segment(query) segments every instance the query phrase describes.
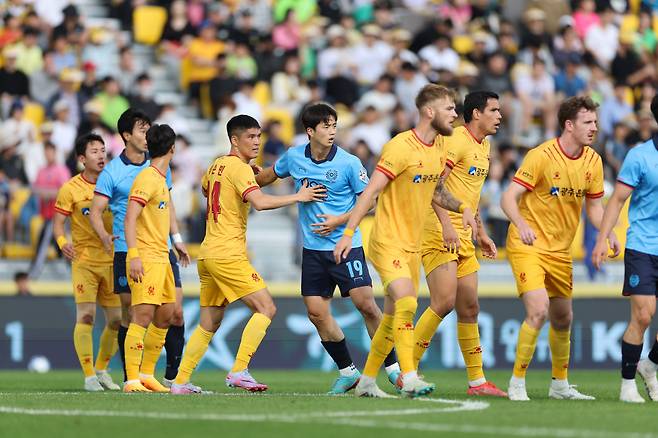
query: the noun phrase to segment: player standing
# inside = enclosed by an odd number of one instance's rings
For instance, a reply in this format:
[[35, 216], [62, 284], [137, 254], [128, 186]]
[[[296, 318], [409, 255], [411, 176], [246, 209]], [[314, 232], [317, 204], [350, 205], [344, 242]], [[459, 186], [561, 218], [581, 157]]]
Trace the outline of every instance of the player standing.
[[[117, 390], [121, 388], [114, 383], [107, 370], [108, 363], [117, 350], [117, 332], [120, 321], [120, 299], [113, 291], [112, 257], [102, 249], [102, 242], [92, 228], [88, 218], [95, 185], [99, 175], [105, 165], [106, 151], [103, 139], [95, 134], [86, 134], [79, 137], [75, 143], [76, 155], [85, 168], [81, 173], [73, 177], [60, 188], [57, 196], [53, 221], [54, 236], [64, 256], [72, 262], [72, 277], [73, 291], [76, 304], [76, 322], [74, 330], [74, 344], [85, 378], [84, 388], [88, 391]], [[104, 311], [106, 324], [101, 335], [99, 349], [95, 364], [93, 364], [93, 346], [92, 335], [97, 301]], [[72, 243], [67, 240], [64, 227], [67, 216], [71, 221]], [[103, 215], [104, 228], [111, 230], [112, 216], [107, 210]]]
[[208, 200], [207, 207], [206, 234], [200, 248], [197, 266], [201, 283], [200, 298], [200, 322], [188, 341], [180, 368], [171, 389], [174, 394], [199, 393], [198, 388], [190, 383], [190, 376], [205, 353], [214, 334], [219, 328], [226, 306], [240, 299], [254, 313], [245, 326], [233, 366], [225, 380], [227, 386], [241, 388], [251, 392], [267, 391], [267, 385], [257, 382], [248, 371], [250, 361], [264, 337], [276, 310], [273, 300], [263, 280], [250, 263], [247, 256], [246, 239], [246, 228], [250, 205], [259, 211], [279, 208], [299, 202], [321, 201], [324, 197], [325, 188], [319, 186], [311, 187], [304, 183], [298, 193], [287, 196], [272, 196], [262, 193], [255, 180], [254, 170], [248, 163], [259, 155], [261, 136], [261, 127], [255, 119], [246, 115], [238, 115], [228, 121], [227, 131], [231, 144], [230, 154], [219, 158], [209, 167], [202, 180], [202, 190]]
[[[275, 165], [260, 172], [255, 181], [262, 187], [272, 183], [278, 178], [292, 177], [297, 191], [305, 181], [312, 185], [320, 185], [327, 188], [327, 199], [321, 203], [298, 203], [300, 228], [303, 234], [303, 245], [301, 291], [310, 321], [315, 325], [324, 348], [337, 365], [340, 374], [329, 393], [342, 394], [356, 386], [360, 375], [351, 358], [343, 332], [331, 314], [331, 300], [337, 285], [342, 297], [350, 297], [364, 319], [369, 335], [373, 336], [382, 318], [382, 314], [374, 299], [372, 284], [363, 249], [360, 231], [356, 228], [349, 257], [336, 266], [333, 256], [333, 248], [340, 238], [358, 197], [368, 184], [367, 172], [357, 157], [350, 154], [335, 144], [337, 117], [336, 110], [326, 103], [316, 103], [304, 108], [301, 118], [310, 143], [289, 149], [276, 161]], [[384, 363], [390, 382], [395, 385], [400, 372], [395, 353], [391, 351]]]
[[[563, 134], [529, 151], [510, 185], [502, 196], [501, 206], [511, 222], [507, 242], [508, 257], [517, 283], [517, 289], [525, 307], [526, 316], [519, 332], [513, 375], [509, 383], [508, 395], [511, 400], [528, 401], [525, 380], [527, 368], [532, 358], [540, 331], [547, 318], [550, 322], [549, 340], [552, 362], [552, 379], [549, 391], [549, 398], [562, 399], [593, 400], [594, 397], [582, 394], [567, 382], [570, 351], [570, 330], [572, 319], [572, 261], [570, 249], [581, 215], [583, 199], [589, 220], [595, 227], [600, 228], [603, 212], [601, 198], [603, 194], [603, 170], [601, 157], [590, 147], [597, 132], [597, 105], [588, 97], [572, 97], [561, 103], [558, 112], [558, 121]], [[614, 252], [619, 253], [619, 243], [612, 232], [608, 236]]]
[[169, 392], [154, 377], [154, 369], [161, 352], [174, 310], [176, 294], [173, 272], [169, 259], [170, 205], [170, 195], [166, 175], [175, 150], [175, 132], [167, 125], [152, 125], [146, 133], [146, 137], [151, 163], [136, 176], [131, 187], [125, 218], [125, 237], [128, 248], [126, 259], [129, 285], [131, 292], [131, 322], [127, 331], [124, 349], [127, 378], [123, 392]]
[[[475, 247], [469, 230], [462, 228], [462, 214], [439, 209], [439, 217], [429, 208], [424, 231], [422, 249], [422, 260], [430, 295], [430, 305], [420, 317], [415, 328], [414, 360], [417, 367], [441, 321], [455, 308], [457, 313], [457, 330], [458, 340], [466, 367], [469, 387], [467, 391], [468, 395], [488, 395], [506, 397], [506, 393], [485, 379], [482, 364], [482, 352], [478, 327], [479, 306], [477, 293], [479, 264], [475, 255]], [[492, 92], [478, 91], [467, 94], [464, 100], [464, 126], [457, 127], [451, 136], [445, 138], [446, 164], [444, 171], [446, 189], [453, 193], [458, 193], [472, 211], [477, 211], [482, 188], [489, 170], [490, 146], [487, 136], [495, 134], [500, 126], [501, 116], [498, 95]], [[485, 257], [496, 258], [496, 245], [488, 235], [477, 214], [478, 228], [478, 242]]]
[[[138, 173], [149, 166], [147, 152], [146, 133], [151, 124], [150, 118], [140, 111], [128, 108], [120, 117], [117, 123], [117, 128], [126, 146], [123, 152], [106, 166], [99, 176], [96, 186], [90, 214], [90, 221], [108, 253], [114, 248], [114, 292], [119, 295], [121, 302], [121, 325], [118, 331], [119, 350], [124, 368], [124, 382], [126, 377], [124, 347], [126, 335], [130, 321], [131, 292], [128, 283], [126, 271], [126, 259], [127, 247], [124, 234], [124, 222], [129, 193], [133, 182]], [[165, 349], [167, 353], [167, 366], [166, 379], [174, 379], [184, 346], [184, 325], [182, 313], [182, 291], [178, 263], [172, 249], [169, 254], [176, 287], [176, 303], [171, 327], [167, 334]], [[181, 257], [181, 265], [186, 266], [189, 262], [189, 256], [177, 229], [173, 202], [170, 206], [171, 220], [170, 226], [175, 247]], [[109, 206], [113, 215], [113, 233], [108, 233], [103, 226], [102, 213]], [[168, 170], [167, 178], [170, 188], [172, 181]]]
[[[644, 399], [638, 392], [635, 380], [636, 370], [644, 381], [650, 399], [658, 402], [658, 381], [655, 376], [658, 365], [658, 336], [654, 342], [647, 359], [640, 360], [644, 335], [655, 313], [658, 293], [658, 196], [658, 137], [654, 136], [651, 140], [632, 148], [626, 157], [617, 178], [615, 189], [605, 209], [600, 233], [592, 256], [594, 265], [599, 268], [607, 255], [608, 247], [605, 237], [611, 233], [626, 200], [630, 197], [629, 216], [630, 225], [627, 231], [627, 236], [624, 260], [625, 272], [623, 295], [630, 296], [631, 308], [630, 321], [622, 339], [621, 352], [621, 367], [622, 381], [620, 395], [621, 402], [645, 403]], [[654, 97], [651, 104], [651, 111], [658, 121], [658, 97]]]
[[441, 176], [445, 161], [443, 146], [444, 137], [453, 133], [452, 124], [456, 118], [454, 94], [444, 87], [430, 83], [421, 89], [415, 102], [419, 112], [419, 121], [415, 128], [399, 134], [384, 146], [380, 160], [366, 188], [358, 200], [334, 252], [335, 263], [339, 264], [347, 258], [353, 246], [352, 240], [356, 228], [379, 195], [369, 246], [369, 257], [382, 278], [385, 291], [384, 315], [371, 344], [371, 349], [361, 378], [354, 393], [358, 396], [387, 397], [376, 385], [377, 372], [394, 345], [402, 371], [400, 386], [403, 394], [412, 397], [429, 393], [434, 390], [434, 385], [424, 381], [418, 376], [413, 358], [414, 336], [413, 321], [417, 306], [417, 295], [421, 258], [422, 228], [429, 205], [463, 213], [464, 227], [471, 226], [474, 231], [477, 227], [470, 208], [458, 201], [446, 190]]

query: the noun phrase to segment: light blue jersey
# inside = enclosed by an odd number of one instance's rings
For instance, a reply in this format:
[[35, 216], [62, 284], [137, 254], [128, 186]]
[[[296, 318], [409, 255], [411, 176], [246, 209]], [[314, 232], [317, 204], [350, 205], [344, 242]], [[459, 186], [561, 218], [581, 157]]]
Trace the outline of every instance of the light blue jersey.
[[[114, 242], [114, 248], [115, 252], [127, 252], [127, 245], [125, 240], [124, 223], [128, 202], [129, 193], [135, 178], [142, 170], [150, 165], [150, 160], [146, 159], [144, 162], [137, 164], [130, 161], [125, 154], [125, 149], [121, 154], [105, 166], [98, 178], [95, 189], [95, 193], [109, 198], [109, 206], [113, 216], [113, 234], [118, 237]], [[171, 172], [168, 168], [166, 179], [169, 190], [172, 186]]]
[[629, 224], [626, 247], [644, 253], [658, 256], [658, 153], [657, 137], [632, 148], [626, 156], [618, 176], [618, 182], [633, 188], [629, 208]]
[[[311, 186], [322, 185], [327, 188], [327, 199], [323, 202], [298, 203], [299, 213], [299, 220], [303, 233], [303, 247], [312, 250], [330, 251], [334, 249], [335, 245], [342, 237], [345, 225], [338, 227], [328, 236], [320, 236], [314, 233], [310, 224], [323, 221], [316, 215], [323, 214], [336, 216], [341, 215], [352, 210], [356, 203], [357, 197], [364, 190], [368, 183], [368, 174], [357, 157], [334, 145], [325, 160], [316, 161], [311, 157], [310, 144], [289, 148], [277, 161], [274, 166], [275, 173], [281, 178], [292, 177], [295, 184], [295, 190], [298, 191], [304, 181], [308, 181]], [[362, 241], [360, 230], [356, 229], [353, 239], [353, 248], [362, 247]]]

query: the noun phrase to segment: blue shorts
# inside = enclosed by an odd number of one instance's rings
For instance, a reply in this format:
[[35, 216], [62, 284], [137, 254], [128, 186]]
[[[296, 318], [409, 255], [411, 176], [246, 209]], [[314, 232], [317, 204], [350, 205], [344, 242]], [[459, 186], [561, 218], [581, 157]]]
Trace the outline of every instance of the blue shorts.
[[338, 286], [342, 297], [349, 297], [349, 291], [356, 288], [373, 285], [368, 269], [364, 252], [362, 246], [351, 250], [347, 259], [337, 266], [332, 251], [326, 251], [303, 249], [301, 285], [302, 296], [318, 296], [332, 298], [336, 286]]
[[[126, 252], [114, 252], [114, 293], [118, 294], [131, 292], [128, 283], [126, 268]], [[171, 249], [169, 253], [169, 258], [173, 273], [175, 286], [177, 288], [182, 287], [179, 264], [173, 249]]]
[[623, 296], [637, 295], [658, 296], [658, 256], [637, 251], [630, 249], [626, 249], [624, 257], [625, 270], [623, 292]]

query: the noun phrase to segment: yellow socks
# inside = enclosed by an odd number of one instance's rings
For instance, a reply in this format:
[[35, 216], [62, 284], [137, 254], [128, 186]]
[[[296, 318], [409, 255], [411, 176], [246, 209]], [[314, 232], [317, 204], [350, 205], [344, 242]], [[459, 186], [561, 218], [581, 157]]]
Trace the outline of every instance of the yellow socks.
[[482, 364], [482, 351], [480, 343], [479, 329], [477, 323], [465, 323], [457, 322], [457, 330], [458, 340], [466, 367], [468, 380], [470, 386], [476, 386], [485, 383], [485, 379]]
[[74, 346], [82, 368], [85, 377], [95, 376], [93, 362], [92, 325], [79, 323], [76, 323], [74, 330]]
[[567, 380], [568, 368], [570, 354], [570, 330], [562, 331], [558, 331], [549, 326], [549, 343], [552, 361], [552, 378], [560, 380]]
[[127, 381], [138, 381], [139, 377], [140, 365], [142, 361], [142, 355], [144, 348], [144, 337], [146, 333], [146, 328], [142, 327], [135, 323], [131, 323], [126, 334], [125, 343], [125, 365]]
[[248, 368], [249, 363], [253, 355], [262, 341], [271, 322], [271, 320], [263, 314], [255, 312], [248, 322], [243, 332], [240, 345], [236, 357], [234, 365], [231, 371], [233, 373], [242, 371]]
[[433, 336], [443, 319], [438, 315], [429, 307], [428, 307], [418, 320], [414, 330], [414, 339], [415, 343], [413, 353], [413, 357], [416, 370], [422, 357], [429, 346]]
[[525, 378], [527, 368], [532, 358], [540, 331], [531, 327], [524, 321], [520, 329], [517, 344], [516, 357], [514, 365], [513, 374], [516, 377], [521, 378]]
[[363, 375], [376, 378], [379, 370], [388, 354], [391, 352], [394, 343], [393, 338], [393, 315], [383, 314], [379, 325], [371, 341], [371, 346], [363, 372]]
[[417, 297], [408, 296], [400, 299], [395, 302], [395, 309], [393, 325], [393, 331], [394, 343], [399, 362], [403, 375], [409, 372], [416, 370], [413, 354], [414, 348], [414, 327], [413, 322], [417, 306]]
[[95, 369], [98, 371], [103, 371], [107, 369], [109, 362], [116, 352], [118, 348], [117, 335], [119, 331], [110, 328], [106, 326], [103, 331], [100, 338], [100, 344], [98, 353], [95, 364]]
[[209, 344], [214, 334], [215, 333], [204, 330], [199, 324], [189, 339], [176, 376], [175, 381], [176, 384], [184, 384], [188, 382], [192, 373], [207, 350]]
[[144, 345], [143, 356], [139, 371], [142, 374], [151, 376], [154, 375], [156, 364], [160, 356], [165, 340], [168, 328], [163, 329], [155, 326], [151, 323], [147, 329], [143, 344]]

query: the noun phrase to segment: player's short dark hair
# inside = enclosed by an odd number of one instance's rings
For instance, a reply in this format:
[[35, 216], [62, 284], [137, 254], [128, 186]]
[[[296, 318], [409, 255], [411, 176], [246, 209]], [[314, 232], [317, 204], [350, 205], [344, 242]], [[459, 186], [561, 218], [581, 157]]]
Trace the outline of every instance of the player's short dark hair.
[[230, 119], [227, 124], [227, 132], [229, 139], [234, 135], [239, 136], [243, 132], [249, 129], [254, 128], [260, 129], [261, 127], [256, 119], [248, 115], [240, 114]]
[[589, 96], [574, 96], [563, 101], [558, 110], [558, 121], [560, 129], [564, 130], [566, 121], [574, 121], [581, 110], [594, 111], [598, 108], [598, 104], [593, 101]]
[[126, 144], [126, 140], [123, 137], [123, 133], [131, 133], [136, 125], [145, 125], [150, 126], [152, 123], [150, 118], [143, 111], [133, 108], [129, 108], [121, 114], [117, 122], [117, 130], [122, 139]]
[[463, 105], [464, 109], [463, 117], [465, 123], [469, 123], [473, 117], [473, 111], [476, 109], [483, 113], [487, 105], [489, 99], [493, 99], [498, 100], [499, 96], [495, 93], [491, 91], [476, 91], [469, 93], [465, 96]]
[[176, 135], [173, 129], [168, 124], [153, 124], [148, 130], [146, 134], [146, 138], [149, 154], [151, 159], [160, 157], [165, 155], [168, 153], [175, 143]]
[[655, 120], [658, 121], [658, 94], [652, 98], [650, 108]]
[[332, 106], [325, 102], [318, 102], [307, 105], [302, 111], [301, 118], [302, 124], [305, 130], [309, 128], [314, 129], [316, 128], [318, 124], [328, 122], [332, 118], [336, 121], [338, 120], [337, 113], [335, 109]]
[[91, 143], [95, 142], [99, 142], [104, 145], [104, 141], [102, 137], [95, 133], [91, 132], [89, 133], [83, 134], [78, 137], [75, 142], [75, 151], [77, 156], [84, 156], [86, 152], [87, 146]]

